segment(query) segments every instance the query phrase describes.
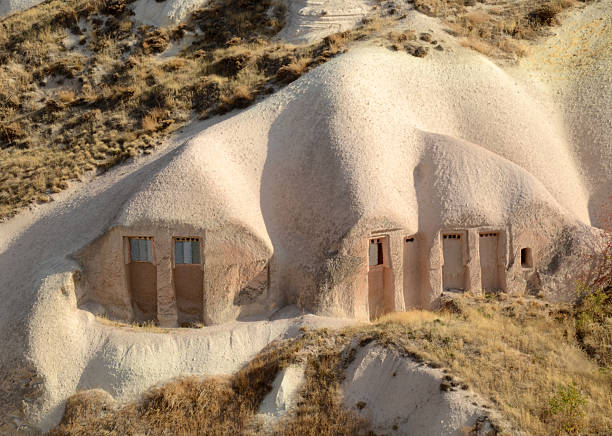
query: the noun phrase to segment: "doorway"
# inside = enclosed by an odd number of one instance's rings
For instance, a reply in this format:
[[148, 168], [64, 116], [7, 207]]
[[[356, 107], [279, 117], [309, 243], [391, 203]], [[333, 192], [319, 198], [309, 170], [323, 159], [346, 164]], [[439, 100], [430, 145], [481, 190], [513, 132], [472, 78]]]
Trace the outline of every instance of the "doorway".
[[368, 279], [368, 298], [370, 319], [373, 320], [393, 310], [393, 292], [394, 288], [393, 283], [394, 279], [389, 258], [389, 238], [385, 236], [370, 239], [368, 253], [369, 262]]
[[464, 235], [457, 233], [443, 234], [443, 266], [442, 270], [443, 274], [443, 289], [449, 291], [465, 291], [465, 270], [463, 258], [464, 244]]
[[174, 238], [174, 265], [173, 274], [179, 325], [198, 323], [203, 322], [203, 271], [201, 259], [201, 242], [199, 238], [188, 238]]
[[154, 258], [154, 242], [152, 237], [128, 237], [128, 252], [129, 260], [127, 267], [129, 288], [135, 320], [138, 321], [157, 321], [157, 270]]
[[479, 252], [481, 272], [481, 278], [482, 290], [490, 292], [501, 290], [499, 276], [498, 255], [499, 233], [495, 232], [479, 233]]
[[418, 242], [415, 236], [412, 236], [404, 238], [403, 263], [403, 284], [405, 307], [406, 309], [417, 308], [421, 306], [420, 290], [419, 273]]

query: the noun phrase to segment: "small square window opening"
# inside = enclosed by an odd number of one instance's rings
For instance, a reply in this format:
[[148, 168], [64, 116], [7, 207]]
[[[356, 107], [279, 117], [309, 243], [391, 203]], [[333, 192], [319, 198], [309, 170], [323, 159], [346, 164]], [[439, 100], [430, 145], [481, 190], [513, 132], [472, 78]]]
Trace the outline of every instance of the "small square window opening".
[[522, 248], [521, 251], [521, 266], [524, 268], [533, 268], [533, 261], [532, 252], [531, 248]]

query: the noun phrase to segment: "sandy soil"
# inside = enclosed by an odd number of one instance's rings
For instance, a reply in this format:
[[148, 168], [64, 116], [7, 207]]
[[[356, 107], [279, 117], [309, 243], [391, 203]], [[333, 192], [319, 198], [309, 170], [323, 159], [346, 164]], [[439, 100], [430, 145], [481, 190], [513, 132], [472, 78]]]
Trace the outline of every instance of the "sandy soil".
[[459, 435], [466, 434], [463, 429], [473, 427], [478, 419], [490, 416], [491, 412], [487, 403], [472, 392], [459, 386], [448, 391], [440, 389], [445, 375], [441, 370], [432, 368], [375, 345], [369, 345], [359, 351], [355, 360], [346, 371], [346, 379], [342, 387], [346, 407], [364, 416], [372, 423], [374, 432], [382, 434], [407, 435], [411, 434], [426, 435]]
[[44, 0], [0, 0], [0, 19], [4, 17], [12, 14], [29, 8], [38, 4]]
[[289, 2], [286, 27], [280, 32], [279, 37], [292, 43], [303, 43], [316, 41], [330, 34], [352, 28], [368, 14], [375, 2], [371, 0], [297, 0]]
[[209, 3], [209, 0], [167, 0], [163, 2], [159, 2], [155, 0], [137, 0], [131, 6], [135, 14], [136, 19], [144, 24], [160, 27], [176, 24], [184, 21], [193, 10], [200, 8]]

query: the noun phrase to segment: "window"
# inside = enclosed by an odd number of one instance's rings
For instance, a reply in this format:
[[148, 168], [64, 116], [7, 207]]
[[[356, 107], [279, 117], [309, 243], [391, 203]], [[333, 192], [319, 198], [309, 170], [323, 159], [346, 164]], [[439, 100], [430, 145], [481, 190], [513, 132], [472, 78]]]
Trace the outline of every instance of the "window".
[[533, 266], [533, 261], [531, 248], [522, 248], [521, 251], [521, 266], [524, 268], [532, 268]]
[[375, 266], [383, 264], [383, 244], [381, 239], [374, 239], [370, 241], [369, 252], [369, 266]]
[[130, 248], [130, 262], [153, 262], [153, 239], [150, 237], [135, 237], [129, 238]]
[[200, 264], [200, 243], [199, 239], [195, 238], [175, 238], [174, 255], [174, 260], [175, 264]]
[[447, 235], [443, 235], [443, 239], [461, 239], [461, 235], [459, 234], [445, 234]]
[[414, 242], [414, 237], [409, 237], [411, 238], [406, 238], [405, 242], [407, 243], [411, 243]]

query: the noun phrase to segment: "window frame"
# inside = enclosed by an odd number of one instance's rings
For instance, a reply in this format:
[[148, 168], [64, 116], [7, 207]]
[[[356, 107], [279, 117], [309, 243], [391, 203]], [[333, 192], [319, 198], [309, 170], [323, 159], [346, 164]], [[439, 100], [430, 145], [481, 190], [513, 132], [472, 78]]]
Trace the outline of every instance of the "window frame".
[[[155, 264], [155, 245], [153, 236], [127, 236], [128, 244], [128, 255], [129, 263], [148, 263]], [[133, 258], [132, 245], [132, 241], [136, 241], [140, 241], [144, 240], [147, 241], [151, 241], [150, 255], [148, 260], [138, 260]]]
[[[175, 267], [178, 265], [202, 265], [202, 239], [199, 237], [173, 237], [172, 246], [172, 258], [173, 266]], [[176, 249], [178, 243], [184, 244], [186, 242], [191, 242], [191, 256], [192, 262], [188, 263], [184, 262], [177, 262]], [[197, 262], [193, 262], [194, 255], [193, 242], [197, 242], [198, 246], [197, 255]]]
[[[385, 265], [384, 242], [385, 236], [381, 237], [369, 238], [368, 249], [368, 262], [369, 268], [373, 268], [383, 266]], [[373, 264], [371, 263], [370, 246], [375, 244], [377, 247], [377, 262], [379, 263]]]

